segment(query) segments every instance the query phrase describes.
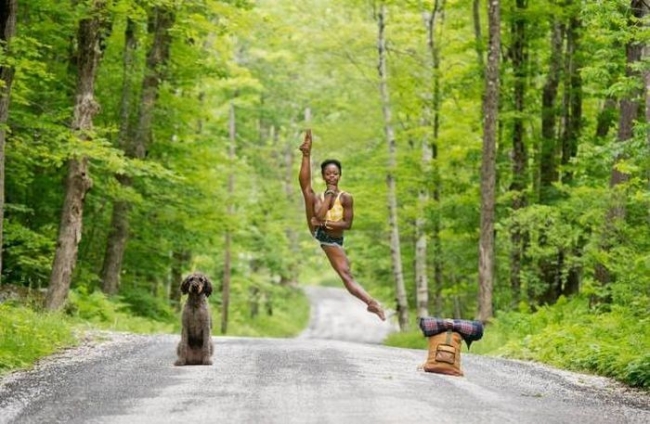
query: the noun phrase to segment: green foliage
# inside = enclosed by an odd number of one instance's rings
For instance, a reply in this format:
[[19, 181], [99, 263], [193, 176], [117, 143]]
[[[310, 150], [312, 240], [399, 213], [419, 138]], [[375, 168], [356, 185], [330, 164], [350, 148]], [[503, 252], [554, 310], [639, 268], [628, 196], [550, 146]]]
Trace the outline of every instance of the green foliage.
[[[69, 298], [66, 308], [66, 313], [77, 323], [96, 328], [119, 331], [128, 331], [137, 333], [170, 332], [180, 328], [179, 320], [172, 320], [170, 316], [166, 316], [167, 321], [157, 321], [141, 316], [135, 316], [128, 313], [131, 308], [143, 313], [152, 313], [151, 301], [149, 298], [149, 311], [143, 306], [148, 303], [141, 301], [135, 305], [127, 304], [121, 301], [109, 300], [105, 295], [98, 291], [87, 293], [83, 290], [69, 292]], [[134, 295], [128, 299], [134, 299]]]
[[123, 306], [121, 310], [126, 311], [133, 315], [164, 323], [174, 323], [177, 319], [177, 315], [166, 299], [154, 296], [147, 292], [141, 289], [129, 289], [120, 292], [119, 298], [120, 302]]
[[406, 332], [397, 332], [389, 334], [382, 344], [389, 346], [416, 349], [427, 349], [427, 339], [423, 336], [422, 331], [418, 328], [413, 328]]
[[[47, 237], [40, 232], [33, 231], [12, 220], [8, 220], [5, 225], [6, 235], [3, 240], [6, 251], [3, 256], [4, 278], [9, 283], [38, 288], [46, 286], [51, 268], [51, 255], [54, 249], [53, 238]], [[46, 231], [51, 235], [54, 229], [50, 228]], [[8, 206], [8, 210], [12, 210], [12, 206]]]
[[[109, 299], [99, 292], [88, 293], [83, 289], [70, 291], [68, 302], [64, 311], [57, 313], [49, 313], [22, 305], [27, 302], [18, 300], [0, 303], [0, 375], [11, 370], [29, 367], [37, 360], [61, 350], [78, 344], [78, 335], [96, 329], [142, 333], [180, 333], [180, 314], [171, 311], [162, 300], [136, 290], [129, 291], [118, 299]], [[292, 287], [274, 286], [268, 288], [272, 313], [268, 314], [267, 305], [261, 304], [258, 316], [251, 317], [248, 303], [235, 303], [231, 312], [233, 316], [228, 335], [263, 337], [293, 337], [305, 328], [309, 315], [309, 303], [302, 291]], [[218, 336], [220, 312], [218, 306], [213, 304], [213, 336]]]
[[614, 378], [632, 386], [650, 388], [650, 369], [647, 352], [650, 348], [650, 328], [647, 314], [637, 315], [628, 308], [620, 306], [607, 313], [596, 313], [588, 307], [588, 301], [584, 298], [576, 298], [569, 300], [561, 298], [555, 306], [541, 308], [535, 313], [510, 312], [500, 313], [494, 321], [486, 327], [483, 340], [476, 343], [472, 349], [478, 353], [536, 361], [571, 370], [594, 373]]
[[[293, 337], [298, 335], [306, 326], [309, 319], [309, 303], [302, 291], [295, 288], [282, 286], [275, 286], [267, 290], [266, 295], [259, 306], [259, 311], [257, 315], [251, 316], [250, 304], [240, 303], [231, 310], [227, 335], [253, 337]], [[213, 308], [213, 331], [214, 335], [219, 335], [219, 320], [220, 308]]]
[[59, 313], [44, 314], [36, 312], [29, 308], [0, 303], [0, 374], [18, 368], [29, 367], [33, 362], [42, 357], [53, 353], [62, 348], [76, 344], [76, 339], [73, 334], [73, 327], [63, 314]]
[[[367, 1], [285, 0], [186, 2], [121, 0], [107, 4], [111, 27], [102, 43], [103, 54], [94, 86], [99, 107], [90, 143], [80, 141], [71, 131], [76, 73], [73, 56], [78, 23], [87, 16], [89, 3], [25, 0], [19, 10], [17, 33], [0, 62], [15, 66], [7, 129], [2, 281], [41, 289], [47, 285], [61, 217], [67, 159], [80, 154], [89, 158], [93, 186], [85, 199], [81, 239], [68, 310], [77, 319], [107, 328], [161, 331], [179, 327], [177, 316], [170, 308], [165, 293], [170, 275], [201, 268], [222, 276], [226, 257], [232, 258], [231, 332], [243, 334], [294, 334], [305, 317], [304, 300], [289, 293], [283, 284], [304, 282], [340, 285], [325, 257], [306, 230], [302, 201], [296, 182], [299, 137], [307, 124], [314, 129], [314, 167], [326, 157], [338, 157], [344, 164], [342, 188], [355, 196], [355, 221], [345, 240], [355, 277], [378, 299], [395, 299], [386, 203], [387, 152], [380, 96], [377, 87], [377, 25], [374, 8]], [[497, 161], [496, 253], [494, 303], [506, 327], [530, 334], [553, 332], [558, 343], [538, 346], [534, 335], [511, 349], [549, 361], [564, 357], [584, 335], [576, 328], [565, 329], [544, 307], [568, 292], [568, 276], [575, 277], [581, 296], [611, 300], [579, 315], [604, 321], [643, 316], [650, 308], [650, 265], [647, 124], [640, 118], [630, 141], [615, 142], [618, 111], [602, 109], [605, 103], [615, 104], [641, 86], [641, 80], [626, 72], [626, 45], [633, 41], [648, 43], [647, 26], [630, 26], [629, 0], [570, 3], [540, 0], [520, 10], [509, 0], [503, 3], [500, 119]], [[429, 283], [444, 316], [473, 317], [476, 307], [480, 191], [486, 19], [481, 9], [482, 34], [475, 34], [470, 2], [444, 2], [444, 18], [436, 23], [433, 58], [422, 14], [431, 12], [427, 3], [387, 1], [388, 79], [397, 153], [396, 176], [402, 261], [410, 306], [415, 304], [415, 221], [425, 219]], [[553, 63], [550, 46], [554, 18], [566, 30], [572, 19], [582, 22], [575, 51], [561, 53], [580, 69], [581, 126], [572, 157], [561, 158], [566, 106], [575, 93], [567, 91], [569, 65], [561, 64], [554, 109], [558, 111], [553, 140], [559, 178], [552, 187], [539, 188], [542, 102]], [[149, 47], [148, 14], [152, 7], [173, 5], [175, 18], [169, 55], [156, 95], [151, 132], [144, 159], [135, 159], [124, 145], [137, 135]], [[119, 296], [110, 300], [97, 293], [116, 200], [129, 201], [129, 236], [122, 264]], [[635, 385], [646, 386], [648, 357], [617, 359], [606, 334], [588, 334], [598, 345], [571, 365], [626, 378]], [[511, 144], [515, 117], [524, 121], [523, 143], [528, 154], [524, 208], [513, 212]], [[527, 63], [524, 78], [514, 78], [511, 24], [518, 19], [526, 24]], [[511, 285], [512, 230], [524, 234], [519, 293]], [[250, 317], [253, 296], [272, 298], [274, 315]], [[124, 63], [127, 20], [135, 24], [132, 63]], [[514, 111], [514, 82], [525, 83], [524, 109]], [[605, 228], [615, 199], [624, 207], [625, 217]], [[594, 269], [606, 266], [613, 280], [607, 285], [598, 284]], [[612, 170], [628, 173], [626, 182], [610, 190]], [[416, 346], [420, 338], [410, 334], [393, 336], [401, 343]], [[510, 344], [506, 332], [481, 343]], [[422, 153], [434, 146], [435, 158], [425, 164]], [[610, 126], [596, 137], [597, 126], [604, 121]], [[213, 301], [218, 316], [221, 294], [216, 292]], [[316, 169], [313, 187], [324, 188]], [[118, 183], [116, 174], [131, 181], [128, 185]], [[233, 236], [226, 253], [225, 233]], [[540, 204], [541, 190], [551, 194]]]

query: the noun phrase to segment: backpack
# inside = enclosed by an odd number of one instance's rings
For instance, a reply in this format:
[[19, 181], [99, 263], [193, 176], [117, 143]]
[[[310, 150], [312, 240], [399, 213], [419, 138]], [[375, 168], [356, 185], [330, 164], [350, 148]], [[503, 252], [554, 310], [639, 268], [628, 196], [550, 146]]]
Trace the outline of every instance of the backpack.
[[463, 339], [459, 333], [454, 332], [450, 329], [433, 336], [428, 337], [429, 346], [427, 359], [423, 366], [423, 371], [448, 375], [463, 376], [464, 374], [461, 368], [461, 344]]

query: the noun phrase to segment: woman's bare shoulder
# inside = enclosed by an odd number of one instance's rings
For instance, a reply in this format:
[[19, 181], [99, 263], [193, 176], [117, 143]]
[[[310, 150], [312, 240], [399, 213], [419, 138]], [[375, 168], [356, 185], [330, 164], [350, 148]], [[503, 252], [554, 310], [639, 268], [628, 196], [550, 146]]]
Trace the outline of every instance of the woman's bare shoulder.
[[344, 202], [350, 202], [350, 204], [353, 200], [353, 198], [352, 194], [346, 191], [342, 191], [341, 194], [341, 201]]

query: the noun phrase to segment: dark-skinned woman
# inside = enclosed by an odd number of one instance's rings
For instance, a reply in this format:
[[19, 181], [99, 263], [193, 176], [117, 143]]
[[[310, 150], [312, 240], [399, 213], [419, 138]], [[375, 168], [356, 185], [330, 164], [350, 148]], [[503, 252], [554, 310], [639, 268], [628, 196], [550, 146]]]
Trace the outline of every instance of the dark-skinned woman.
[[364, 288], [354, 279], [350, 269], [350, 263], [343, 248], [344, 231], [351, 228], [354, 216], [352, 195], [339, 189], [338, 184], [341, 177], [341, 163], [334, 159], [325, 160], [321, 165], [321, 175], [327, 186], [324, 193], [315, 193], [311, 184], [311, 158], [312, 138], [311, 131], [307, 130], [303, 142], [299, 148], [302, 153], [302, 159], [299, 178], [301, 188], [305, 202], [306, 216], [310, 232], [320, 244], [331, 265], [340, 277], [347, 290], [353, 295], [365, 303], [368, 311], [377, 315], [380, 319], [385, 320], [385, 313], [380, 304], [366, 292]]

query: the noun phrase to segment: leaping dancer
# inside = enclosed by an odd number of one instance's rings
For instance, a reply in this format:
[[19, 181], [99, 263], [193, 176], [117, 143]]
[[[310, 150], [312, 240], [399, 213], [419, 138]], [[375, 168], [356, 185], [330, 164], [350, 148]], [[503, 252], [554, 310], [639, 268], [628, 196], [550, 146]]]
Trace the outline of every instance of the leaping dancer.
[[311, 159], [312, 137], [311, 130], [306, 130], [304, 140], [299, 149], [302, 153], [302, 159], [299, 177], [300, 184], [305, 203], [307, 221], [310, 232], [319, 243], [328, 258], [333, 269], [337, 272], [346, 288], [350, 293], [365, 303], [368, 311], [375, 314], [382, 320], [386, 319], [384, 311], [379, 302], [372, 298], [354, 278], [350, 269], [350, 264], [343, 247], [344, 231], [351, 228], [353, 220], [353, 198], [351, 194], [339, 190], [338, 184], [341, 177], [341, 163], [335, 159], [327, 159], [321, 163], [321, 175], [327, 186], [325, 193], [315, 194], [311, 184]]

